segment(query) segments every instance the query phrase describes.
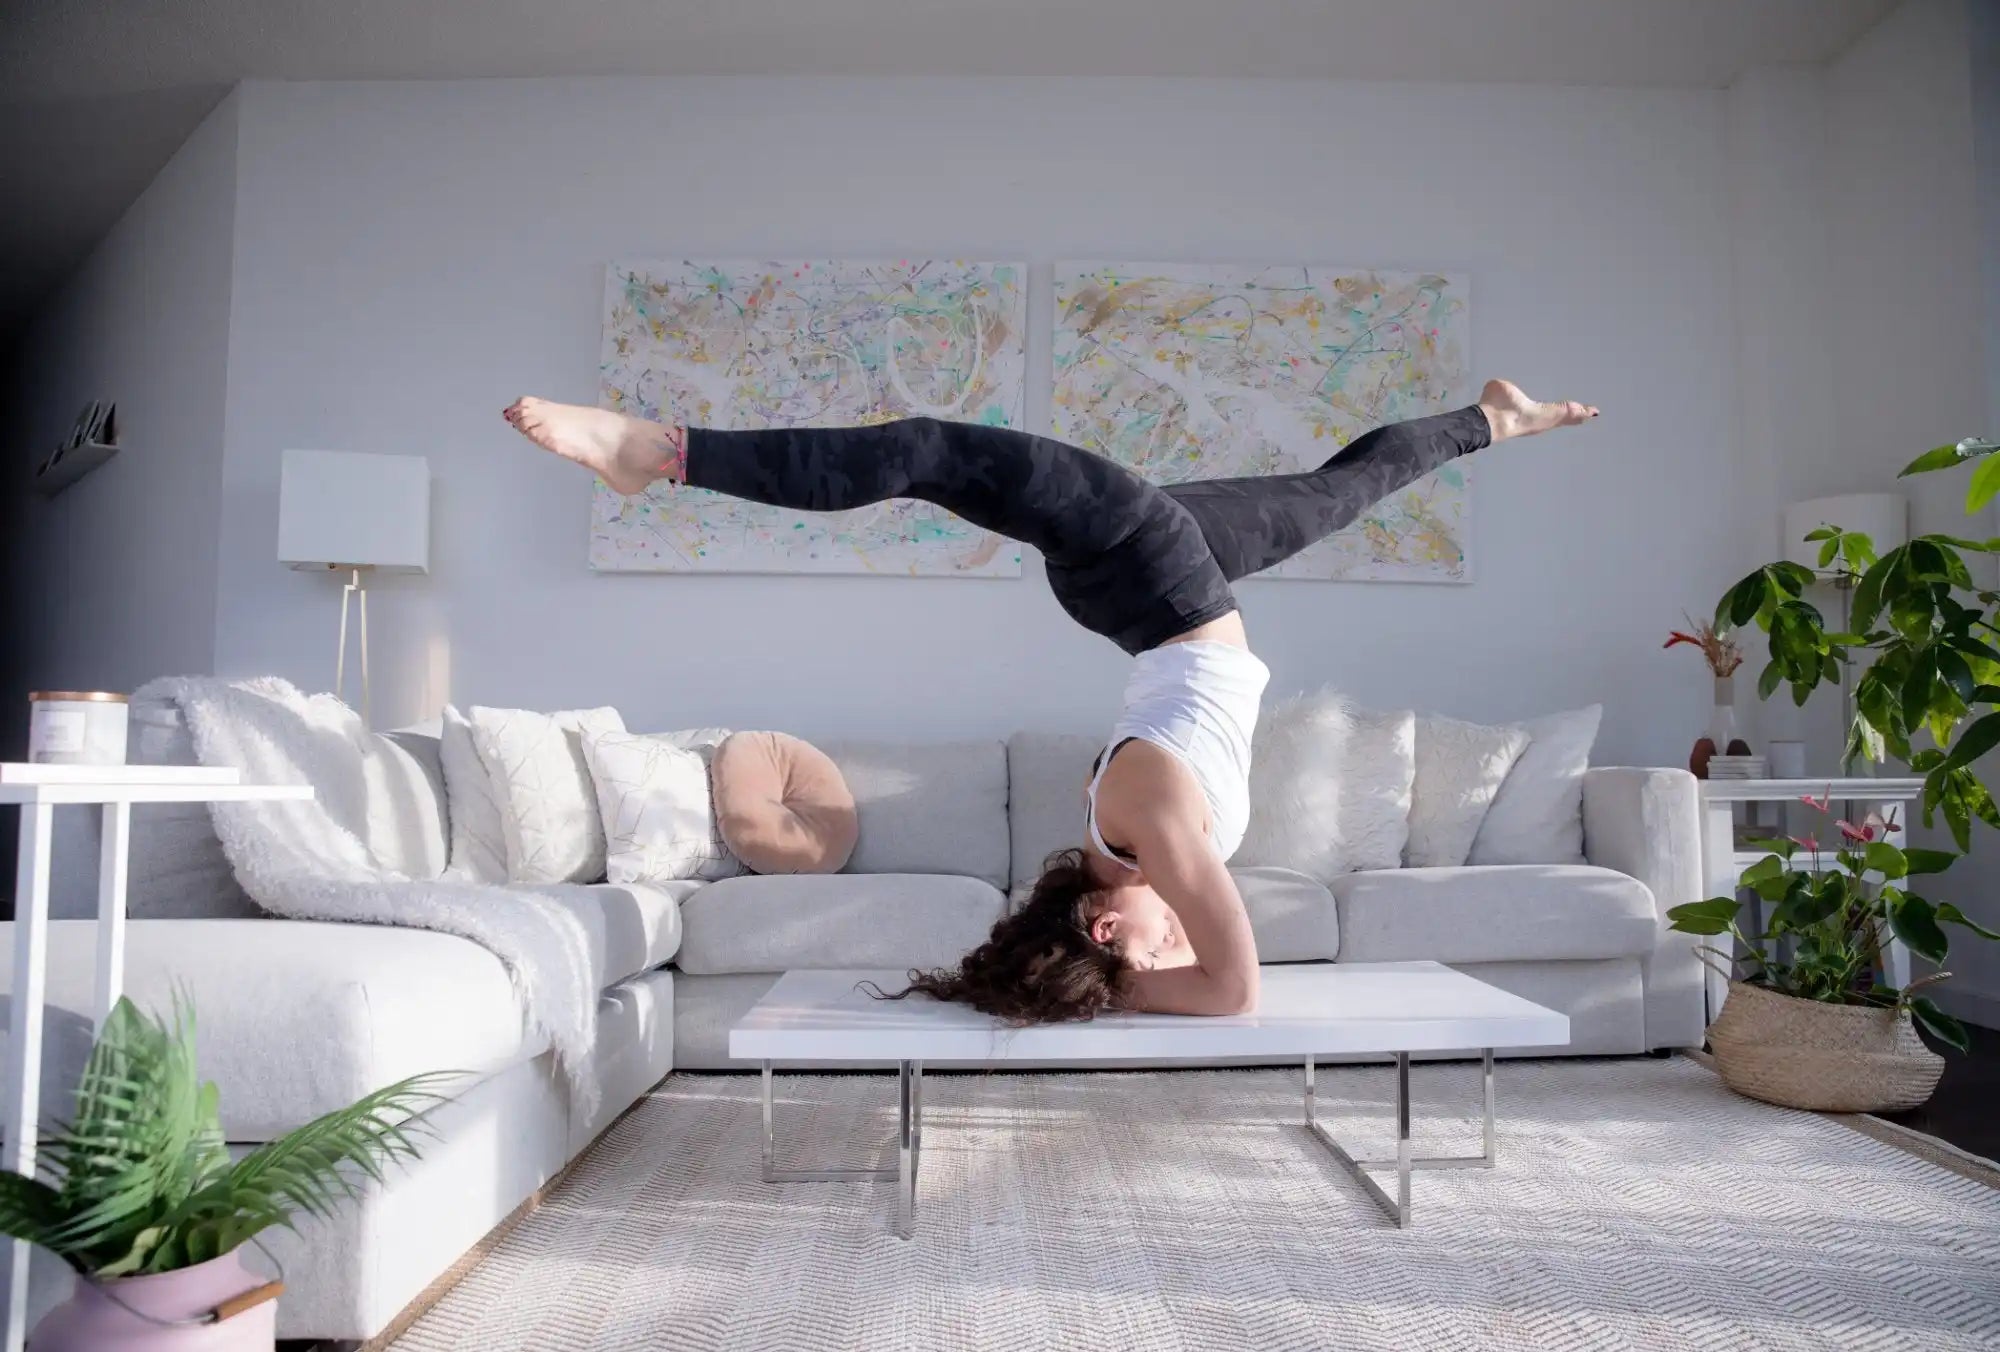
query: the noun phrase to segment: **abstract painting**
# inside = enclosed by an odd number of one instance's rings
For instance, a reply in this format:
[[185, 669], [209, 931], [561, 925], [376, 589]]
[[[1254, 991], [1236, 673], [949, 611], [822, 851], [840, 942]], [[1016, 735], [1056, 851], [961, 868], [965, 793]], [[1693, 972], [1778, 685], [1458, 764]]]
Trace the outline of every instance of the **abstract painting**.
[[[1446, 410], [1469, 401], [1467, 279], [1447, 273], [1305, 266], [1221, 266], [1067, 263], [1057, 265], [1054, 317], [1052, 421], [1055, 435], [1116, 459], [1159, 483], [1315, 469], [1360, 433], [1381, 424]], [[1378, 581], [1469, 581], [1470, 484], [1457, 462], [1392, 496], [1345, 530], [1260, 576]]]
[[[1015, 428], [1023, 422], [1025, 383], [1025, 269], [1019, 264], [909, 259], [885, 262], [724, 260], [616, 263], [607, 269], [602, 330], [600, 405], [652, 419], [728, 430], [872, 423], [922, 415]], [[589, 561], [597, 570], [979, 576], [1019, 576], [1020, 547], [923, 502], [897, 501], [835, 515], [789, 512], [663, 482], [641, 497], [622, 497], [596, 484]]]

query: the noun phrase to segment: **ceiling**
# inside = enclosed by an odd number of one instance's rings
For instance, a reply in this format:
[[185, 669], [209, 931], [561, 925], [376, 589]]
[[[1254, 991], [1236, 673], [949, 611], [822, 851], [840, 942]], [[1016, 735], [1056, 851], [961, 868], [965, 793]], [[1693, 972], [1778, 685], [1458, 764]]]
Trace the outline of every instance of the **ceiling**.
[[0, 0], [0, 228], [0, 334], [15, 330], [29, 311], [83, 257], [232, 84], [241, 79], [416, 79], [620, 74], [741, 74], [1183, 76], [1230, 78], [1335, 78], [1722, 87], [1754, 64], [1823, 62], [1844, 49], [1898, 0], [152, 0]]

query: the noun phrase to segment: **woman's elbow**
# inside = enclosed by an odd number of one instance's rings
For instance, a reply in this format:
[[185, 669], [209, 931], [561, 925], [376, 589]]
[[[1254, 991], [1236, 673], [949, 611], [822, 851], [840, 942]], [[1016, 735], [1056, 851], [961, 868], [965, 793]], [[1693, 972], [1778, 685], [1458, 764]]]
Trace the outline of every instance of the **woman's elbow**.
[[1215, 991], [1216, 1013], [1223, 1016], [1237, 1016], [1255, 1013], [1258, 1007], [1259, 991], [1258, 974], [1254, 968], [1248, 974], [1225, 977], [1219, 980]]

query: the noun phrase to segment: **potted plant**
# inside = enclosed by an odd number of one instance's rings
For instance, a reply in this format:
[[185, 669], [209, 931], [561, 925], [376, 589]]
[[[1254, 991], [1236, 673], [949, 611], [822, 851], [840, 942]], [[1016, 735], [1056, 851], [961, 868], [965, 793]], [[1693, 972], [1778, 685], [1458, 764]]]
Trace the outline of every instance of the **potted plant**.
[[[1720, 897], [1671, 909], [1673, 927], [1697, 935], [1730, 935], [1744, 950], [1739, 978], [1710, 1036], [1727, 1080], [1744, 1091], [1802, 1107], [1910, 1107], [1926, 1098], [1937, 1077], [1912, 1073], [1873, 1096], [1851, 1083], [1846, 1091], [1780, 1083], [1773, 1067], [1788, 1057], [1838, 1079], [1841, 1065], [1884, 1055], [1912, 1067], [1923, 1061], [1912, 1021], [1949, 1046], [1965, 1049], [1966, 1031], [1919, 989], [1949, 976], [1942, 970], [1896, 989], [1885, 982], [1879, 956], [1889, 934], [1940, 969], [1948, 954], [1947, 924], [1988, 939], [1999, 938], [1948, 902], [1935, 902], [1907, 889], [1906, 878], [1944, 872], [1969, 847], [1973, 820], [2000, 827], [2000, 808], [1978, 775], [1976, 761], [2000, 742], [2000, 629], [1994, 611], [2000, 592], [1975, 587], [1965, 553], [2000, 553], [2000, 540], [1924, 534], [1877, 556], [1867, 535], [1828, 525], [1806, 537], [1820, 542], [1819, 568], [1853, 581], [1852, 618], [1846, 631], [1830, 631], [1803, 593], [1821, 574], [1786, 560], [1762, 566], [1729, 589], [1716, 609], [1716, 627], [1756, 624], [1769, 636], [1770, 657], [1757, 682], [1761, 698], [1787, 684], [1797, 704], [1848, 668], [1859, 667], [1844, 757], [1904, 763], [1925, 778], [1921, 806], [1926, 826], [1942, 815], [1958, 850], [1902, 849], [1886, 839], [1896, 822], [1843, 823], [1833, 868], [1823, 868], [1819, 850], [1791, 840], [1766, 842], [1769, 852], [1742, 875], [1741, 883], [1775, 907], [1763, 934], [1743, 933], [1736, 897]], [[1977, 513], [2000, 491], [2000, 441], [1972, 438], [1926, 452], [1901, 471], [1906, 476], [1975, 463], [1965, 509]], [[1831, 1045], [1849, 1049], [1828, 1060], [1817, 1053]], [[1754, 1059], [1760, 1088], [1747, 1088]]]
[[205, 1352], [269, 1349], [275, 1344], [275, 1295], [282, 1288], [244, 1265], [241, 1248], [267, 1227], [290, 1224], [294, 1213], [324, 1216], [358, 1191], [360, 1177], [380, 1178], [390, 1162], [416, 1158], [421, 1115], [443, 1100], [433, 1091], [444, 1075], [415, 1076], [366, 1095], [232, 1161], [222, 1138], [216, 1086], [197, 1077], [192, 1014], [177, 1000], [171, 1023], [146, 1014], [122, 998], [105, 1021], [75, 1094], [74, 1117], [41, 1147], [47, 1182], [0, 1170], [0, 1234], [34, 1243], [61, 1256], [78, 1274], [74, 1295], [40, 1321], [29, 1343], [38, 1352], [170, 1349]]
[[[1914, 1032], [1919, 1023], [1947, 1044], [1964, 1049], [1965, 1030], [1920, 990], [1950, 975], [1942, 970], [1895, 989], [1880, 978], [1882, 951], [1892, 933], [1932, 962], [1945, 961], [1947, 923], [1995, 938], [1948, 902], [1934, 902], [1910, 890], [1908, 879], [1944, 869], [1957, 856], [1945, 851], [1901, 847], [1888, 839], [1900, 825], [1871, 814], [1864, 822], [1832, 821], [1840, 845], [1824, 852], [1818, 834], [1758, 842], [1767, 853], [1743, 872], [1739, 883], [1772, 909], [1756, 934], [1744, 931], [1738, 897], [1720, 897], [1671, 908], [1672, 928], [1697, 935], [1731, 936], [1742, 957], [1704, 946], [1704, 960], [1719, 956], [1746, 970], [1707, 1033], [1718, 1071], [1731, 1089], [1767, 1101], [1822, 1111], [1886, 1111], [1916, 1106], [1930, 1097], [1944, 1063]], [[1807, 796], [1802, 800], [1830, 818], [1828, 800]]]

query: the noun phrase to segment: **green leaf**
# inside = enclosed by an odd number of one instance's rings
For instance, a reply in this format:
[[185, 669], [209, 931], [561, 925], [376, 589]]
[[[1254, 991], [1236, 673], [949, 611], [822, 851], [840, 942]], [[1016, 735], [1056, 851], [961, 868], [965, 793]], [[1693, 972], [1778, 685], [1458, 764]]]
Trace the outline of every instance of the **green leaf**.
[[1899, 477], [1953, 467], [1966, 459], [1987, 454], [1996, 449], [2000, 449], [2000, 445], [1984, 438], [1970, 437], [1956, 443], [1935, 447], [1914, 459], [1899, 473]]
[[1851, 623], [1855, 629], [1865, 632], [1871, 629], [1881, 609], [1885, 585], [1903, 557], [1903, 547], [1899, 546], [1880, 558], [1865, 571], [1852, 596]]
[[1935, 650], [1937, 672], [1964, 703], [1969, 706], [1973, 701], [1977, 687], [1973, 674], [1964, 656], [1953, 648], [1941, 647]]
[[1950, 867], [1960, 856], [1956, 852], [1916, 847], [1910, 847], [1903, 850], [1906, 867], [1906, 876], [1914, 876], [1941, 873]]
[[1670, 928], [1680, 932], [1701, 935], [1717, 935], [1727, 932], [1739, 909], [1737, 899], [1720, 897], [1680, 905], [1669, 909]]
[[1775, 586], [1794, 597], [1800, 596], [1806, 587], [1813, 585], [1817, 580], [1816, 574], [1809, 568], [1791, 561], [1782, 561], [1771, 565], [1766, 570]]
[[1925, 652], [1913, 662], [1901, 689], [1901, 710], [1904, 727], [1914, 728], [1922, 724], [1930, 707], [1938, 674], [1934, 659]]
[[[1968, 765], [2000, 743], [2000, 712], [1991, 712], [1970, 724], [1950, 748], [1943, 765], [1948, 770]], [[2000, 458], [1986, 463], [2000, 464]]]
[[1959, 1021], [1942, 1010], [1929, 996], [1913, 996], [1910, 1000], [1911, 1012], [1914, 1020], [1942, 1042], [1963, 1054], [1970, 1051], [1970, 1040], [1967, 1031]]
[[1895, 845], [1884, 841], [1869, 842], [1862, 851], [1865, 869], [1881, 874], [1885, 880], [1895, 880], [1907, 876], [1908, 868], [1904, 851]]
[[1891, 931], [1912, 951], [1934, 963], [1943, 963], [1948, 951], [1948, 940], [1938, 924], [1934, 908], [1923, 898], [1907, 893], [1887, 908]]
[[1761, 570], [1743, 580], [1730, 594], [1727, 621], [1729, 627], [1740, 627], [1747, 624], [1756, 617], [1764, 605], [1767, 592], [1772, 586], [1767, 571]]
[[1948, 902], [1935, 903], [1936, 918], [1941, 922], [1955, 924], [1970, 930], [1984, 938], [1991, 940], [2000, 940], [2000, 934], [1988, 929], [1969, 918], [1953, 904]]
[[1974, 470], [1969, 483], [1965, 503], [1965, 511], [1969, 514], [1978, 513], [2000, 490], [2000, 458], [1989, 458], [1982, 461]]
[[1784, 875], [1786, 871], [1786, 860], [1775, 855], [1767, 855], [1751, 865], [1742, 872], [1739, 882], [1741, 886], [1753, 886], [1762, 881]]
[[1767, 663], [1760, 674], [1757, 685], [1759, 699], [1768, 699], [1783, 679], [1783, 672], [1778, 662], [1774, 659]]
[[1805, 541], [1817, 541], [1838, 540], [1840, 532], [1837, 528], [1830, 525], [1823, 525], [1809, 532], [1801, 538]]

